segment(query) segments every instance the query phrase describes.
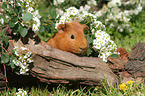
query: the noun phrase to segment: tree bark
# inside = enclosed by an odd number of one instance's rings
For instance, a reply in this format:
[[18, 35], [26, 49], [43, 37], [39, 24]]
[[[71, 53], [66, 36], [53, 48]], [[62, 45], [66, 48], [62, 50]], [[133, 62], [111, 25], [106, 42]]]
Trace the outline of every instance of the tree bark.
[[8, 47], [11, 47], [7, 50], [9, 50], [13, 48], [12, 46], [20, 46], [18, 47], [24, 46], [28, 48], [33, 54], [33, 56], [32, 56], [34, 61], [33, 63], [33, 67], [31, 67], [30, 72], [31, 75], [39, 79], [40, 79], [40, 81], [48, 83], [75, 83], [91, 85], [100, 85], [102, 84], [101, 80], [102, 81], [106, 80], [109, 84], [113, 85], [117, 83], [118, 81], [117, 77], [108, 66], [105, 62], [102, 61], [102, 59], [89, 57], [80, 57], [71, 53], [67, 52], [57, 49], [51, 47], [44, 42], [39, 43], [39, 44], [34, 41], [30, 39], [29, 40], [28, 44], [26, 44], [24, 45], [20, 40], [16, 42], [13, 40], [12, 40], [9, 42], [11, 46]]

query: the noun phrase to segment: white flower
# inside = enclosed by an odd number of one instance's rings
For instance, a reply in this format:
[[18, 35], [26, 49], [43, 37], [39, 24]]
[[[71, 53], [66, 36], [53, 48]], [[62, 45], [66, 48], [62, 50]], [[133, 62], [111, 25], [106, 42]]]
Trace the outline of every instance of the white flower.
[[105, 53], [101, 53], [98, 57], [102, 58], [104, 62], [107, 62], [107, 58]]
[[17, 56], [19, 56], [18, 51], [15, 51], [14, 55], [15, 54]]
[[27, 60], [28, 64], [29, 63], [33, 62], [33, 60], [29, 58]]
[[110, 29], [111, 28], [115, 26], [112, 22], [110, 25]]
[[143, 7], [142, 7], [140, 3], [139, 6], [137, 8], [138, 11], [141, 12]]
[[64, 12], [60, 9], [56, 8], [56, 10], [59, 15], [63, 15]]
[[7, 20], [8, 18], [10, 17], [6, 15]]
[[26, 4], [25, 8], [26, 6], [26, 8], [30, 6], [29, 4]]
[[0, 20], [1, 24], [4, 24], [4, 19], [2, 17]]
[[27, 10], [27, 12], [31, 13], [33, 13], [31, 12], [35, 10], [31, 7], [30, 6]]
[[98, 45], [94, 45], [93, 48], [96, 49], [100, 49], [101, 48], [101, 44], [96, 44]]
[[20, 64], [21, 69], [26, 69], [28, 67], [24, 65], [26, 65], [26, 62]]
[[66, 17], [64, 16], [63, 15], [60, 19], [61, 24], [62, 23], [65, 23], [66, 21]]
[[106, 5], [111, 8], [112, 7], [120, 6], [121, 4], [121, 0], [113, 0], [111, 1]]
[[89, 0], [91, 1], [87, 1], [88, 5], [97, 5], [96, 1], [94, 0]]
[[24, 59], [28, 58], [27, 54], [26, 56], [25, 54]]
[[38, 17], [34, 17], [33, 20], [35, 21], [35, 25], [39, 28], [41, 23]]
[[98, 17], [102, 16], [102, 11], [100, 10], [99, 11], [95, 12], [96, 14], [94, 15]]
[[15, 65], [18, 66], [22, 65], [20, 64], [22, 63], [18, 60], [17, 59]]
[[124, 17], [123, 16], [123, 21], [127, 23], [130, 21], [130, 18]]
[[19, 49], [26, 50], [28, 49], [26, 47], [22, 47]]
[[27, 92], [24, 90], [20, 88], [19, 87], [17, 94], [16, 92], [16, 96], [27, 96]]
[[28, 51], [26, 55], [29, 57], [30, 57], [32, 53], [29, 51]]
[[73, 7], [68, 7], [70, 8], [66, 9], [66, 12], [71, 15], [75, 15], [79, 13], [78, 12], [79, 10], [77, 8]]
[[33, 17], [41, 18], [41, 16], [39, 14], [38, 10], [37, 10], [32, 13]]
[[54, 0], [54, 5], [57, 5], [62, 3], [66, 0]]
[[29, 69], [24, 70], [26, 69], [20, 69], [20, 74], [26, 74], [26, 73]]
[[37, 22], [39, 22], [41, 21], [37, 18], [39, 17], [33, 17], [33, 20]]
[[129, 32], [132, 32], [131, 28], [130, 30], [129, 28]]
[[83, 5], [82, 7], [81, 5], [79, 11], [84, 11]]
[[121, 27], [120, 32], [123, 32], [123, 29]]
[[32, 25], [32, 30], [35, 32], [39, 31], [39, 29], [37, 25], [35, 24]]
[[91, 7], [87, 5], [85, 5], [84, 8], [84, 10], [88, 11]]
[[136, 9], [134, 11], [135, 16], [136, 15], [140, 12]]
[[75, 9], [71, 11], [70, 14], [71, 15], [77, 15], [78, 14], [78, 10]]
[[96, 24], [96, 28], [97, 27], [101, 25], [102, 26], [103, 25], [102, 22], [98, 21], [93, 22]]

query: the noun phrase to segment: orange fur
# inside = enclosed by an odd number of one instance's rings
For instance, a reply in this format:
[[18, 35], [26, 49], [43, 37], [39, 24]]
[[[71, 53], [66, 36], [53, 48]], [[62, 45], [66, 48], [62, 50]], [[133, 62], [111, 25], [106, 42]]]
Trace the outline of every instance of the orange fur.
[[70, 52], [79, 54], [84, 55], [87, 53], [88, 45], [88, 43], [83, 31], [89, 28], [87, 27], [89, 26], [84, 25], [86, 24], [81, 24], [77, 21], [74, 21], [72, 22], [58, 25], [57, 29], [58, 31], [55, 35], [55, 36], [48, 40], [47, 43], [48, 44], [53, 47], [61, 50]]

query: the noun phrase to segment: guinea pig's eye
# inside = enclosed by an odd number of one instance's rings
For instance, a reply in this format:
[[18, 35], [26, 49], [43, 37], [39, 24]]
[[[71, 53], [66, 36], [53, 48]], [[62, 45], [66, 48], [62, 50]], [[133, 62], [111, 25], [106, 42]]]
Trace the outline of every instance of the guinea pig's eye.
[[71, 35], [71, 39], [75, 39], [74, 35]]

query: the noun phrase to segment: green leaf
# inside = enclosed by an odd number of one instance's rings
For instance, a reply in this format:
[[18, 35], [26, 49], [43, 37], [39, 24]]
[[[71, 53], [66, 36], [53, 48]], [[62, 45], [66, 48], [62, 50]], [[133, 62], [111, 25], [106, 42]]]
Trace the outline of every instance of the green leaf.
[[86, 35], [86, 36], [88, 43], [93, 43], [93, 39]]
[[13, 88], [11, 91], [11, 93], [16, 93], [16, 88]]
[[25, 13], [22, 17], [22, 18], [26, 23], [26, 21], [30, 21], [32, 19], [33, 15], [30, 13]]
[[53, 22], [51, 22], [51, 29], [55, 29], [55, 23]]
[[1, 54], [1, 63], [8, 63], [10, 58], [9, 55], [5, 54]]
[[50, 15], [52, 19], [55, 19], [57, 15], [56, 12], [56, 10], [52, 8], [49, 10]]
[[11, 52], [14, 53], [16, 52], [12, 49]]
[[6, 2], [3, 2], [1, 8], [3, 9], [7, 8]]
[[16, 22], [18, 21], [18, 18], [17, 17], [13, 17], [12, 16], [11, 21]]
[[1, 37], [2, 42], [4, 47], [7, 47], [8, 45], [8, 38], [5, 34], [5, 36]]
[[1, 40], [3, 44], [3, 47], [7, 47], [8, 45], [8, 36], [4, 34], [5, 33], [1, 30], [0, 34]]
[[22, 37], [25, 37], [27, 35], [28, 31], [28, 29], [24, 27], [20, 26], [20, 33]]
[[11, 56], [10, 58], [10, 62], [11, 63], [7, 64], [11, 66], [11, 68], [15, 68], [16, 67], [13, 61], [14, 60], [15, 60], [17, 59], [13, 56]]
[[11, 21], [9, 21], [10, 28], [13, 28], [15, 26], [15, 22]]
[[3, 31], [4, 30], [1, 30], [0, 34], [0, 38], [1, 37], [5, 35]]
[[10, 21], [9, 22], [10, 28], [13, 28], [18, 20], [18, 18], [16, 17], [12, 17]]
[[1, 46], [1, 43], [0, 45], [0, 53], [4, 52], [4, 50]]
[[39, 30], [40, 32], [44, 32], [45, 29], [44, 26], [40, 25], [40, 29]]
[[108, 57], [118, 58], [120, 56], [117, 54], [112, 54]]
[[13, 31], [12, 29], [13, 33], [15, 33], [19, 32], [20, 28], [20, 24], [18, 23], [13, 27]]
[[92, 50], [89, 48], [87, 52], [87, 56], [89, 56], [91, 54]]

